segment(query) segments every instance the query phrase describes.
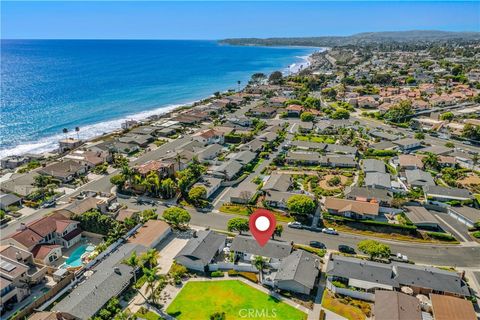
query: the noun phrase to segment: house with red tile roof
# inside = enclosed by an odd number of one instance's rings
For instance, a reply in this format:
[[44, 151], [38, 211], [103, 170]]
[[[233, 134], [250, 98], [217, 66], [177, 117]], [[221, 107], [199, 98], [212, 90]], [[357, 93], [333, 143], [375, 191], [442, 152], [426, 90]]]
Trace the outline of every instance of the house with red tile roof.
[[51, 263], [61, 256], [61, 249], [59, 254], [58, 248], [69, 248], [80, 241], [82, 231], [79, 226], [79, 221], [71, 220], [59, 213], [55, 213], [41, 218], [27, 224], [22, 224], [21, 229], [9, 235], [2, 239], [2, 243], [13, 245], [22, 248], [31, 252], [37, 260]]

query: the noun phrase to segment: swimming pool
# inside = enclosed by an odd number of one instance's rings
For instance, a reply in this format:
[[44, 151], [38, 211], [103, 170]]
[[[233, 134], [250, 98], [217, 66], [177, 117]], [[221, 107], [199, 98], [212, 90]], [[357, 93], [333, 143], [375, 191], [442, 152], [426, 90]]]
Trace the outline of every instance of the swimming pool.
[[61, 266], [65, 268], [74, 267], [78, 267], [82, 265], [82, 255], [86, 252], [91, 252], [94, 250], [94, 246], [87, 244], [85, 244], [80, 246], [73, 251], [70, 256], [65, 262], [65, 263]]

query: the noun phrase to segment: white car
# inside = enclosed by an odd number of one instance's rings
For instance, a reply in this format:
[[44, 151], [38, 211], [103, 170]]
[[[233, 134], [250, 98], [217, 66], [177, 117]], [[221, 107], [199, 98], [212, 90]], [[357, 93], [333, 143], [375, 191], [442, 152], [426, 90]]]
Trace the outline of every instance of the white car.
[[333, 228], [323, 228], [322, 230], [322, 234], [323, 233], [334, 235], [338, 235], [338, 232]]
[[409, 257], [400, 253], [397, 253], [396, 257], [401, 260], [404, 261], [409, 261], [408, 258]]
[[288, 227], [293, 228], [302, 229], [303, 227], [301, 223], [300, 222], [296, 222], [296, 221], [294, 222], [289, 222], [288, 225], [287, 223]]

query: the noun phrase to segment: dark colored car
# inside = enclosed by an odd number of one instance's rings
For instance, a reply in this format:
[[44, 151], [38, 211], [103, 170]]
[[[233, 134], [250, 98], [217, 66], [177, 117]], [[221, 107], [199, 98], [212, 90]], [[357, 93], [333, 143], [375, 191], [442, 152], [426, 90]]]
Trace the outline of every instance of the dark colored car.
[[351, 254], [355, 254], [356, 253], [354, 248], [351, 247], [346, 245], [339, 245], [338, 248], [339, 251], [343, 253]]
[[309, 244], [312, 247], [322, 249], [326, 249], [326, 245], [324, 243], [317, 241], [310, 241]]

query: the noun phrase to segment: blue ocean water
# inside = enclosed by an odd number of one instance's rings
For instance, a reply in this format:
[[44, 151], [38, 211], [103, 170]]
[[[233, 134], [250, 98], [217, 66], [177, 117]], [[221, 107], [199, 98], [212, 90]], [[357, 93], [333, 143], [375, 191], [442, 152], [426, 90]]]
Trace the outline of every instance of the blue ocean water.
[[304, 64], [306, 56], [316, 50], [312, 48], [282, 48], [248, 47], [221, 45], [214, 41], [177, 41], [163, 40], [159, 41], [139, 40], [1, 40], [1, 64], [0, 157], [28, 152], [42, 152], [56, 148], [57, 140], [63, 136], [62, 129], [67, 128], [71, 131], [79, 125], [81, 138], [88, 138], [119, 128], [122, 120], [129, 118], [143, 118], [162, 109], [197, 100], [210, 95], [214, 92], [237, 88], [238, 79], [245, 85], [253, 72], [270, 72]]

